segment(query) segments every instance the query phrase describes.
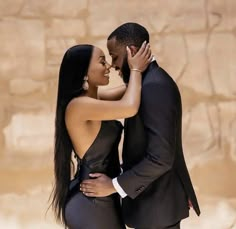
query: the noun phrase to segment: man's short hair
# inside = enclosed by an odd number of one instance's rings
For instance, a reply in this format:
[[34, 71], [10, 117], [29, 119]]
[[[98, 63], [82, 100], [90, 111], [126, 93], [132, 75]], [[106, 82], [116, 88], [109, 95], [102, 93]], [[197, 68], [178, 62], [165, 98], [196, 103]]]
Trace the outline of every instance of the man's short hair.
[[149, 43], [149, 35], [148, 31], [144, 27], [137, 23], [130, 22], [128, 23], [123, 24], [117, 28], [109, 35], [108, 40], [115, 38], [118, 43], [126, 46], [129, 45], [133, 45], [137, 47], [141, 47], [141, 46], [144, 41], [148, 41], [146, 42]]

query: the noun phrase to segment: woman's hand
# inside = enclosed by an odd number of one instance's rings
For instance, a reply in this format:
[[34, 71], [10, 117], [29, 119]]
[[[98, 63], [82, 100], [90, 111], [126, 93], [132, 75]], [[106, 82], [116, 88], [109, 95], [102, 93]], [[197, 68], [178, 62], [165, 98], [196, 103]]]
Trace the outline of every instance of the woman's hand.
[[130, 48], [127, 45], [127, 49], [128, 63], [131, 70], [134, 69], [139, 70], [142, 72], [147, 68], [150, 63], [152, 59], [152, 57], [150, 47], [150, 43], [146, 44], [146, 41], [144, 41], [142, 45], [138, 51], [134, 56], [132, 56]]

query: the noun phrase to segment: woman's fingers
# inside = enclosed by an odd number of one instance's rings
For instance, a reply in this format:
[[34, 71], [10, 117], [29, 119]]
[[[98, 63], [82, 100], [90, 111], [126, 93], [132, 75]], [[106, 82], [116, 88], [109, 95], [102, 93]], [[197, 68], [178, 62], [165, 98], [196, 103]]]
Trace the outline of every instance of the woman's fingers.
[[141, 46], [137, 53], [136, 52], [135, 56], [139, 56], [143, 54], [145, 51], [147, 47], [147, 44], [146, 43], [148, 42], [144, 41]]
[[[141, 46], [137, 53], [133, 56], [135, 57], [142, 56], [146, 57], [144, 56], [148, 55], [148, 59], [150, 54], [148, 53], [151, 53], [150, 46], [150, 44], [145, 41], [144, 41]], [[128, 57], [132, 57], [131, 52], [128, 46], [127, 47], [127, 53], [130, 54]]]
[[150, 49], [150, 45], [149, 43], [149, 48], [146, 55], [147, 55], [147, 56], [149, 59], [151, 55], [152, 57], [151, 47]]
[[147, 63], [150, 63], [152, 61], [153, 57], [151, 50], [150, 48], [146, 55], [147, 61]]
[[132, 56], [131, 51], [127, 46], [127, 54], [129, 66], [132, 70], [132, 68], [136, 68], [143, 72], [147, 67], [149, 65], [152, 54], [150, 47], [150, 44], [145, 41], [144, 41], [141, 46], [140, 48], [134, 56]]
[[150, 55], [151, 51], [150, 46], [150, 44], [148, 43], [145, 48], [142, 54], [142, 56], [148, 59]]
[[131, 58], [132, 57], [130, 48], [127, 46], [126, 45], [127, 54], [128, 58]]

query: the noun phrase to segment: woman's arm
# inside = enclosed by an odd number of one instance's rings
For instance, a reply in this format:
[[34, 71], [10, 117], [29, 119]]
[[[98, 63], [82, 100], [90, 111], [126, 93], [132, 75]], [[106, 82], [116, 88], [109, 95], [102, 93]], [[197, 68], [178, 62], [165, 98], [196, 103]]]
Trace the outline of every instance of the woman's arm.
[[98, 98], [102, 100], [110, 100], [108, 101], [120, 100], [123, 96], [127, 88], [128, 87], [124, 84], [113, 88], [112, 88], [104, 90], [99, 90], [98, 94]]
[[128, 59], [129, 65], [131, 70], [130, 74], [130, 78], [128, 86], [123, 96], [120, 100], [114, 101], [109, 101], [94, 99], [86, 96], [77, 98], [72, 100], [69, 104], [66, 111], [66, 118], [74, 118], [68, 116], [73, 115], [78, 121], [95, 120], [109, 120], [120, 119], [134, 116], [137, 112], [140, 104], [141, 90], [141, 84], [142, 76], [140, 71], [137, 71], [137, 69], [143, 69], [144, 65], [146, 68], [150, 62], [151, 58], [151, 53], [149, 44], [147, 45], [144, 43], [137, 53], [132, 57], [129, 49], [127, 47]]

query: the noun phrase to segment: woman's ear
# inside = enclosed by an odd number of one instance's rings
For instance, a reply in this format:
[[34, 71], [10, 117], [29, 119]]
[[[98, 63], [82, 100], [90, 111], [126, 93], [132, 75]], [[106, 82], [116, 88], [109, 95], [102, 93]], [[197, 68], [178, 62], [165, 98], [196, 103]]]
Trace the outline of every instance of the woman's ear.
[[136, 46], [132, 45], [129, 46], [129, 47], [131, 51], [131, 55], [133, 56], [138, 52], [138, 48]]

